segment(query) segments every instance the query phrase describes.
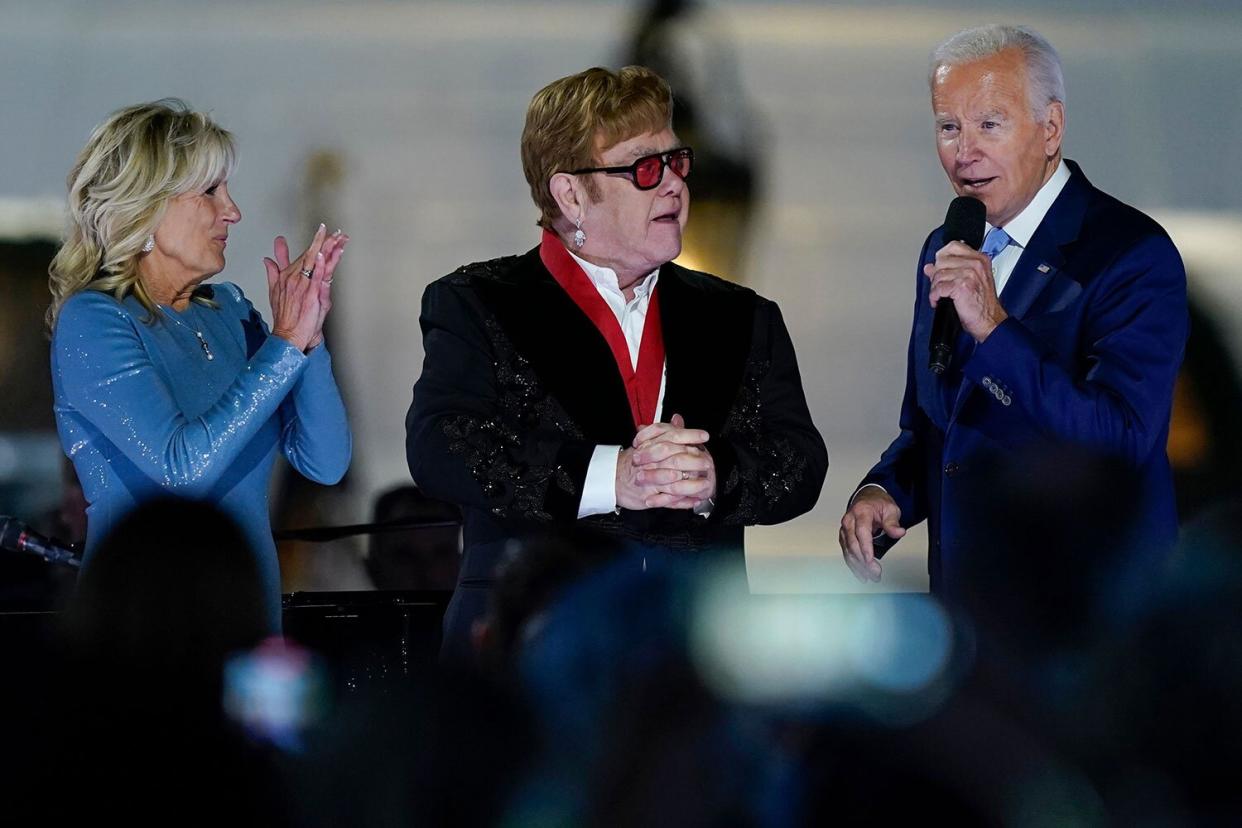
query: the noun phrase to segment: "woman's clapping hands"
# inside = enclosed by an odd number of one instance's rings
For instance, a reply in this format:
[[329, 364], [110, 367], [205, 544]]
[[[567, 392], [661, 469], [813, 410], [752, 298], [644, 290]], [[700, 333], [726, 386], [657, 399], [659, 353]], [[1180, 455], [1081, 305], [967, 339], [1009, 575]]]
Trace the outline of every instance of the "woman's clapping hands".
[[264, 258], [269, 287], [269, 296], [273, 317], [272, 333], [290, 342], [304, 352], [311, 350], [323, 341], [322, 328], [331, 304], [331, 289], [334, 271], [350, 238], [340, 231], [327, 235], [325, 226], [321, 224], [307, 249], [295, 259], [290, 260], [288, 243], [282, 235], [274, 239], [274, 258]]

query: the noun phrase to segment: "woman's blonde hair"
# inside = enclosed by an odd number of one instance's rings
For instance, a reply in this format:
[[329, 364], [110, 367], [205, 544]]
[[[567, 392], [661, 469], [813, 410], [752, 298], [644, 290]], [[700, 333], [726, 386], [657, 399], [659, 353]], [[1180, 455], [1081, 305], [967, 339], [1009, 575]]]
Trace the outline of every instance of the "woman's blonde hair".
[[228, 178], [236, 167], [236, 150], [232, 135], [179, 99], [172, 98], [126, 107], [116, 112], [94, 130], [67, 178], [69, 219], [65, 241], [51, 263], [49, 285], [53, 299], [46, 318], [51, 330], [66, 299], [86, 288], [111, 293], [118, 301], [132, 294], [155, 320], [158, 310], [139, 279], [138, 265], [144, 244], [161, 221], [170, 198], [194, 190], [205, 189]]
[[[596, 152], [638, 135], [662, 130], [671, 126], [673, 99], [669, 84], [649, 68], [629, 65], [616, 72], [598, 67], [554, 81], [536, 94], [529, 105], [521, 141], [522, 166], [534, 201], [541, 211], [540, 225], [550, 229], [560, 210], [548, 187], [552, 174], [593, 166]], [[599, 197], [598, 187], [591, 178], [586, 183], [588, 195], [596, 201]]]

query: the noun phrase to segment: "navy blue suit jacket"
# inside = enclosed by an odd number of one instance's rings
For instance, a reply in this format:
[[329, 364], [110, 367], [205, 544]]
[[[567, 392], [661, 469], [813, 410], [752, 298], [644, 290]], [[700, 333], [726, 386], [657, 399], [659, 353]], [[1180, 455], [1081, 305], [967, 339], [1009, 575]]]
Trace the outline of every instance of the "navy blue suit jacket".
[[963, 333], [951, 369], [938, 378], [927, 367], [933, 312], [928, 300], [929, 280], [921, 271], [943, 245], [943, 227], [932, 232], [924, 244], [916, 274], [917, 292], [899, 434], [863, 482], [883, 485], [900, 507], [903, 527], [928, 520], [931, 590], [953, 600], [971, 592], [969, 556], [1002, 552], [1007, 544], [979, 511], [996, 492], [977, 488], [997, 463], [1011, 462], [1047, 447], [1073, 447], [1118, 458], [1135, 485], [1134, 533], [1147, 553], [1172, 548], [1178, 525], [1166, 447], [1174, 386], [1188, 331], [1186, 280], [1181, 257], [1163, 229], [1150, 218], [1093, 187], [1076, 164], [1067, 161], [1071, 176], [1021, 255], [999, 299], [1010, 316], [980, 345]]

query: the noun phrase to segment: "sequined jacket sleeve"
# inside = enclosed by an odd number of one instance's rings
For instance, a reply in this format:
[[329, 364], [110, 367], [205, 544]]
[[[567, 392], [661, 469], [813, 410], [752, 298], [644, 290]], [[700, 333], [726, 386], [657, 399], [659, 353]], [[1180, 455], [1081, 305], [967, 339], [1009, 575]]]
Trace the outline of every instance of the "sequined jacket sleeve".
[[54, 357], [64, 401], [95, 426], [119, 452], [156, 483], [184, 495], [196, 497], [205, 496], [267, 420], [272, 417], [306, 371], [309, 360], [297, 348], [279, 337], [268, 336], [217, 402], [198, 417], [187, 418], [153, 364], [137, 326], [143, 324], [110, 296], [95, 291], [86, 291], [70, 299], [61, 310], [53, 340]]
[[425, 356], [407, 419], [407, 457], [413, 479], [428, 495], [506, 518], [540, 523], [575, 520], [588, 464], [594, 445], [575, 432], [574, 426], [542, 409], [553, 404], [524, 372], [518, 356], [496, 352], [500, 331], [488, 329], [488, 317], [464, 277], [452, 277], [432, 283], [424, 294], [420, 320]]
[[755, 310], [752, 344], [738, 396], [731, 407], [720, 435], [707, 444], [717, 468], [717, 498], [710, 520], [728, 525], [772, 524], [787, 521], [810, 510], [816, 504], [829, 466], [826, 445], [812, 421], [806, 402], [792, 341], [776, 303], [761, 298]]
[[[352, 438], [343, 401], [334, 378], [331, 357], [325, 341], [311, 351], [306, 360], [305, 369], [280, 407], [282, 453], [297, 471], [313, 481], [332, 486], [341, 480], [348, 468], [352, 453]], [[270, 339], [270, 330], [260, 314], [235, 286], [227, 284], [249, 316], [251, 322]]]

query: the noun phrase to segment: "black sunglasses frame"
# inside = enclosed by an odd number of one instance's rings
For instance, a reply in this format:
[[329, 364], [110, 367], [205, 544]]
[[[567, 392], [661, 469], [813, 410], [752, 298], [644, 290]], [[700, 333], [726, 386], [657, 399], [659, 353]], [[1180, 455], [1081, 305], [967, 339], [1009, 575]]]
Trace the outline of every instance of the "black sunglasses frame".
[[[599, 167], [578, 169], [569, 173], [575, 175], [592, 173], [625, 174], [629, 177], [632, 184], [640, 191], [646, 191], [656, 188], [662, 183], [665, 172], [670, 166], [670, 160], [673, 156], [685, 153], [688, 163], [687, 174], [679, 176], [684, 180], [689, 177], [690, 173], [693, 169], [694, 156], [692, 147], [684, 146], [662, 152], [643, 156], [635, 160], [632, 164], [625, 166]], [[653, 159], [658, 159], [661, 164], [660, 173], [656, 181], [649, 186], [641, 186], [638, 182], [638, 166]]]

